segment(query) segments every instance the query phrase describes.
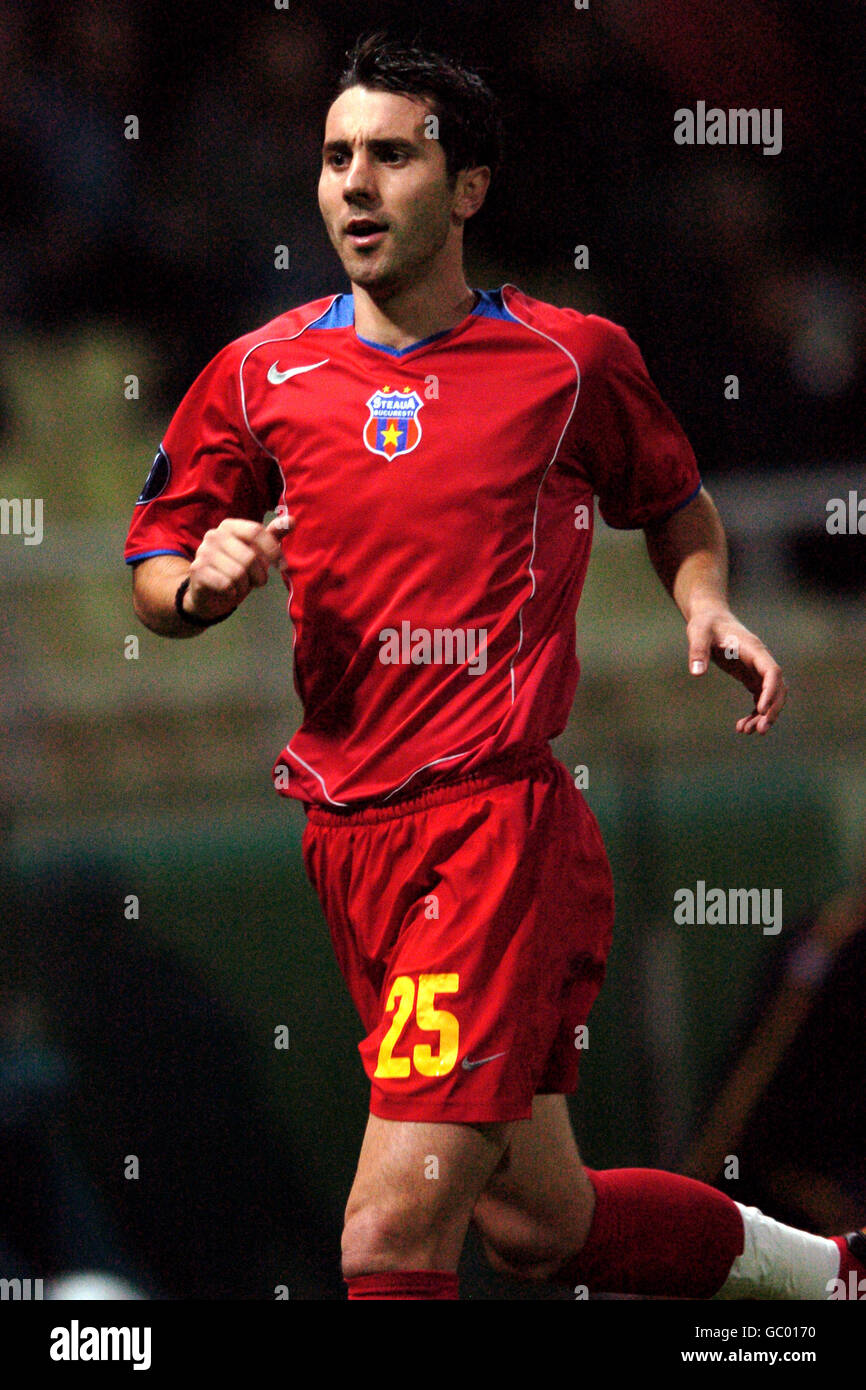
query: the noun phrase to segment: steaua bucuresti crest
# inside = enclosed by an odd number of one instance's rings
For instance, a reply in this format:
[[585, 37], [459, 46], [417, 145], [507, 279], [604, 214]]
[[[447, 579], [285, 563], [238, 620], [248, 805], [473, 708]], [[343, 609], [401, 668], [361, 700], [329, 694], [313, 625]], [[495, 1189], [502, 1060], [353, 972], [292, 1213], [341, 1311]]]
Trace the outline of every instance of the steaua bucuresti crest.
[[401, 391], [386, 387], [375, 392], [366, 403], [371, 413], [364, 427], [363, 438], [366, 447], [372, 452], [391, 459], [397, 455], [409, 453], [416, 448], [421, 438], [421, 428], [418, 418], [418, 412], [424, 403], [415, 391], [407, 388]]

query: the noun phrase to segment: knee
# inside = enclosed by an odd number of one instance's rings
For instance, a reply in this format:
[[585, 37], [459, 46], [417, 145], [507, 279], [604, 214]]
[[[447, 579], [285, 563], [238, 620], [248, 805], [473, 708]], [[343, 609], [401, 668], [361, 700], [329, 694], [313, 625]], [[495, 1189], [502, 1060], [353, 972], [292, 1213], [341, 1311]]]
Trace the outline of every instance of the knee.
[[347, 1212], [342, 1235], [341, 1248], [343, 1278], [350, 1278], [363, 1273], [373, 1273], [387, 1267], [384, 1257], [389, 1256], [402, 1233], [396, 1215], [387, 1209], [367, 1204]]
[[344, 1279], [385, 1270], [431, 1269], [457, 1267], [452, 1248], [459, 1250], [456, 1227], [460, 1223], [449, 1219], [448, 1213], [426, 1211], [413, 1204], [379, 1199], [351, 1207], [347, 1210], [342, 1237], [342, 1271]]

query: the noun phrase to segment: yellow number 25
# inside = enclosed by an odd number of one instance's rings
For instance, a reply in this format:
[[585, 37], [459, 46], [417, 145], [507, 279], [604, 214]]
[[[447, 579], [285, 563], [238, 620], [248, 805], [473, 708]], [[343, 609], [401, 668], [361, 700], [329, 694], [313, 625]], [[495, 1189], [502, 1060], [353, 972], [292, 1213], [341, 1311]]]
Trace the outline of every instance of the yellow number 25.
[[[395, 977], [389, 993], [385, 1012], [394, 1011], [394, 1016], [380, 1046], [375, 1077], [404, 1078], [410, 1075], [412, 1063], [421, 1075], [431, 1077], [446, 1075], [454, 1066], [458, 1055], [459, 1033], [458, 1019], [451, 1013], [434, 1007], [436, 994], [455, 994], [459, 988], [459, 975], [455, 973], [440, 974], [421, 974], [418, 978], [417, 997], [413, 978], [406, 975]], [[414, 1010], [419, 1029], [439, 1034], [439, 1046], [436, 1054], [430, 1044], [415, 1044], [411, 1061], [408, 1056], [393, 1056], [393, 1050]]]

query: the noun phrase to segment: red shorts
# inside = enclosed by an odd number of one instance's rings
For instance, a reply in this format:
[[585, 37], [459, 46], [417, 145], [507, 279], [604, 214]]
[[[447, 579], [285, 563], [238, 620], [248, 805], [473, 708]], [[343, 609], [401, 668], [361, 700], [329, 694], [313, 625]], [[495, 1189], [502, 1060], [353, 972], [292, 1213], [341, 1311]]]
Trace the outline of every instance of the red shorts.
[[613, 925], [613, 882], [597, 822], [567, 772], [547, 748], [518, 750], [459, 782], [433, 787], [400, 802], [343, 813], [309, 805], [302, 843], [305, 868], [323, 906], [336, 955], [367, 1034], [358, 1047], [371, 1085], [371, 1112], [379, 1117], [411, 1121], [486, 1122], [529, 1118], [534, 1094], [575, 1090], [587, 1016], [602, 984]]

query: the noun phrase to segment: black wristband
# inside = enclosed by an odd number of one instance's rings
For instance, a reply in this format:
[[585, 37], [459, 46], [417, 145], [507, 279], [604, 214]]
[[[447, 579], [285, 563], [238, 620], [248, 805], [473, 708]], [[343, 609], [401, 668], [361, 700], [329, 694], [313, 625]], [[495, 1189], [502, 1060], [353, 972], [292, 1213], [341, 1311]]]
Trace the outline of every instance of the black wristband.
[[189, 614], [183, 608], [183, 598], [189, 586], [190, 580], [188, 575], [181, 583], [175, 595], [175, 609], [185, 622], [192, 626], [206, 628], [226, 620], [236, 610], [232, 609], [220, 616], [208, 619]]

